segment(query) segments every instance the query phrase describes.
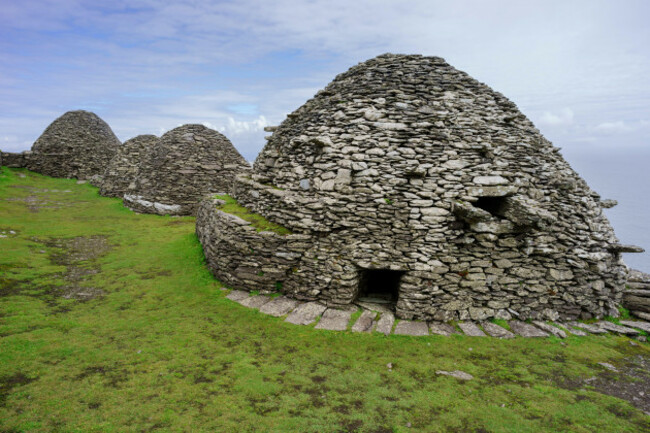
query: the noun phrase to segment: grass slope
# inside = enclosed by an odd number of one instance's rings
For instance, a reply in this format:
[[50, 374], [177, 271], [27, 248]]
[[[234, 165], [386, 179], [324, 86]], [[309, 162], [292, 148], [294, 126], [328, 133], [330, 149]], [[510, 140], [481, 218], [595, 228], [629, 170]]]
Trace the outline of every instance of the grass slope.
[[[270, 432], [649, 432], [648, 417], [625, 401], [596, 392], [581, 381], [604, 371], [596, 362], [619, 363], [632, 356], [650, 357], [648, 345], [632, 346], [626, 337], [606, 337], [497, 340], [489, 338], [389, 336], [320, 331], [309, 327], [299, 327], [242, 307], [224, 298], [225, 293], [204, 267], [201, 248], [194, 234], [194, 219], [133, 214], [116, 199], [99, 197], [95, 188], [71, 180], [53, 179], [24, 171], [3, 169], [0, 179], [0, 233], [6, 233], [0, 240], [0, 432], [139, 432], [143, 431]], [[434, 372], [460, 369], [476, 377], [467, 383]]]

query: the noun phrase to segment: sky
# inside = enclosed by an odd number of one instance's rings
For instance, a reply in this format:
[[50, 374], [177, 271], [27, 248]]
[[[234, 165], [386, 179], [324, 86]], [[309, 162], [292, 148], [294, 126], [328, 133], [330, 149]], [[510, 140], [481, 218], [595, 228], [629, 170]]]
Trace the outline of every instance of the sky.
[[[426, 0], [392, 1], [383, 0], [221, 1], [114, 0], [107, 2], [80, 0], [0, 0], [0, 150], [26, 151], [52, 120], [69, 110], [83, 109], [95, 112], [108, 123], [122, 142], [139, 134], [159, 134], [186, 123], [201, 123], [224, 133], [247, 160], [253, 160], [264, 145], [264, 126], [276, 125], [340, 73], [358, 63], [387, 52], [438, 56], [510, 98], [558, 148], [588, 181], [621, 201], [624, 217], [611, 216], [620, 238], [650, 248], [650, 235], [645, 235], [646, 224], [629, 231], [623, 227], [630, 218], [650, 220], [650, 204], [640, 213], [626, 208], [626, 200], [650, 202], [650, 176], [630, 177], [626, 166], [645, 167], [650, 163], [650, 11], [649, 0], [489, 0]], [[650, 254], [635, 259], [650, 271]]]

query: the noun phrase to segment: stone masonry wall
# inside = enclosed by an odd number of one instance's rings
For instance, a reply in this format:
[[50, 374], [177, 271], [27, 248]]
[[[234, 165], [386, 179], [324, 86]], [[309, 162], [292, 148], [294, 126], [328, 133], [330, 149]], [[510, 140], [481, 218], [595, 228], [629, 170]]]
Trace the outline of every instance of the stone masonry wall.
[[138, 170], [139, 165], [151, 147], [159, 140], [155, 135], [139, 135], [125, 142], [118, 150], [115, 156], [110, 162], [103, 174], [100, 184], [100, 194], [104, 196], [115, 197], [121, 197], [126, 193], [130, 186], [135, 180]]
[[[310, 245], [283, 284], [284, 291], [295, 296], [336, 304], [346, 304], [355, 301], [363, 273], [374, 269], [402, 271], [396, 308], [398, 317], [440, 320], [502, 318], [584, 318], [617, 314], [627, 270], [619, 254], [627, 248], [620, 245], [601, 209], [605, 205], [511, 101], [436, 57], [384, 55], [352, 67], [292, 114], [273, 133], [255, 163], [253, 174], [236, 178], [232, 193], [239, 203], [294, 232], [310, 236]], [[222, 279], [230, 271], [212, 269]]]

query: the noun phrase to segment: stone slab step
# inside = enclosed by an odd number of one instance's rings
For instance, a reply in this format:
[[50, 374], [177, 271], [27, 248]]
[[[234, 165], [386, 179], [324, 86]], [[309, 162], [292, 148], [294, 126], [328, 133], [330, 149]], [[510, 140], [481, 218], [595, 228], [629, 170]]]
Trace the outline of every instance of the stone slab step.
[[564, 330], [560, 329], [557, 327], [547, 323], [540, 321], [533, 321], [532, 323], [537, 327], [544, 331], [549, 333], [550, 334], [560, 338], [566, 338], [566, 333]]
[[494, 323], [490, 322], [483, 322], [482, 325], [483, 330], [488, 334], [493, 337], [507, 339], [514, 338], [515, 336], [513, 333], [502, 327]]
[[299, 305], [299, 301], [285, 297], [286, 296], [280, 296], [263, 305], [260, 309], [260, 312], [276, 317], [280, 317], [290, 313], [292, 311]]
[[631, 310], [630, 313], [635, 316], [641, 319], [650, 321], [650, 313], [639, 311], [637, 311]]
[[307, 325], [312, 323], [319, 317], [320, 317], [327, 308], [323, 305], [317, 302], [308, 302], [300, 305], [290, 313], [288, 317], [285, 320], [286, 322], [298, 325]]
[[584, 331], [574, 328], [568, 325], [568, 324], [563, 323], [559, 325], [563, 327], [562, 328], [568, 332], [573, 335], [580, 336], [586, 336], [589, 334]]
[[621, 320], [620, 322], [622, 325], [634, 328], [637, 328], [650, 333], [650, 323], [641, 321]]
[[628, 335], [639, 335], [640, 331], [629, 327], [619, 325], [606, 321], [598, 322], [598, 326], [608, 331], [614, 332], [619, 334]]
[[380, 332], [385, 335], [389, 335], [391, 333], [395, 320], [394, 314], [391, 312], [386, 312], [381, 314], [381, 316], [377, 323], [375, 330], [376, 332]]
[[422, 322], [405, 320], [401, 320], [395, 327], [394, 334], [399, 335], [422, 336], [429, 335], [428, 326], [426, 322]]
[[258, 309], [267, 303], [271, 301], [271, 299], [269, 296], [259, 295], [250, 296], [239, 301], [238, 302], [242, 305], [249, 308]]
[[352, 314], [352, 312], [338, 309], [328, 308], [323, 314], [319, 322], [315, 327], [317, 329], [322, 329], [336, 331], [342, 331], [346, 330]]
[[376, 319], [377, 313], [373, 311], [368, 310], [364, 310], [355, 323], [351, 328], [352, 332], [372, 332], [376, 324]]
[[232, 290], [227, 296], [226, 294], [226, 298], [236, 302], [240, 301], [250, 296], [250, 293], [246, 291], [238, 290]]
[[478, 325], [472, 322], [459, 322], [458, 325], [465, 335], [476, 337], [485, 337], [486, 335], [479, 327]]
[[452, 325], [446, 323], [440, 322], [430, 322], [429, 325], [430, 332], [433, 334], [445, 336], [449, 336], [453, 334], [460, 334]]
[[530, 324], [521, 321], [513, 320], [509, 324], [514, 333], [523, 337], [528, 338], [539, 338], [548, 337], [548, 333]]
[[597, 326], [593, 325], [586, 324], [578, 322], [569, 322], [569, 325], [573, 327], [579, 328], [593, 334], [607, 334], [607, 331]]

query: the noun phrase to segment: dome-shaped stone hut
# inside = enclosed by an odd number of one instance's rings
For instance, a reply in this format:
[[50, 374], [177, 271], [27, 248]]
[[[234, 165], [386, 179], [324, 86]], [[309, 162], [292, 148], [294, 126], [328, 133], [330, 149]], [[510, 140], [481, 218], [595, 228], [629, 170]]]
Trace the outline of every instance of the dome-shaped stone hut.
[[227, 212], [229, 205], [220, 200], [201, 203], [196, 228], [212, 272], [229, 286], [246, 290], [279, 291], [300, 299], [325, 301], [328, 305], [348, 304], [362, 299], [393, 303], [397, 317], [442, 320], [502, 318], [569, 318], [616, 315], [627, 272], [619, 254], [628, 248], [619, 244], [604, 214], [599, 196], [575, 173], [555, 148], [507, 98], [436, 57], [386, 54], [357, 65], [341, 75], [292, 114], [274, 132], [256, 160], [252, 176], [237, 176], [231, 196], [242, 206], [293, 233], [274, 233]]
[[111, 160], [115, 155], [121, 143], [107, 123], [93, 113], [81, 110], [67, 112], [51, 123], [33, 145], [31, 153], [27, 159], [27, 166], [30, 170], [54, 177], [67, 178], [88, 179], [94, 175], [101, 175]]
[[115, 197], [122, 197], [133, 183], [138, 172], [138, 168], [145, 156], [158, 140], [158, 137], [154, 135], [140, 135], [126, 141], [118, 150], [114, 158], [111, 160], [102, 177], [100, 189], [100, 194], [104, 196]]
[[206, 195], [229, 190], [236, 174], [250, 171], [250, 166], [225, 136], [214, 130], [198, 124], [189, 124], [174, 129], [166, 133], [152, 146], [147, 154], [142, 160], [133, 186], [124, 196], [124, 205], [138, 212], [177, 215], [187, 215], [194, 214], [199, 203]]

